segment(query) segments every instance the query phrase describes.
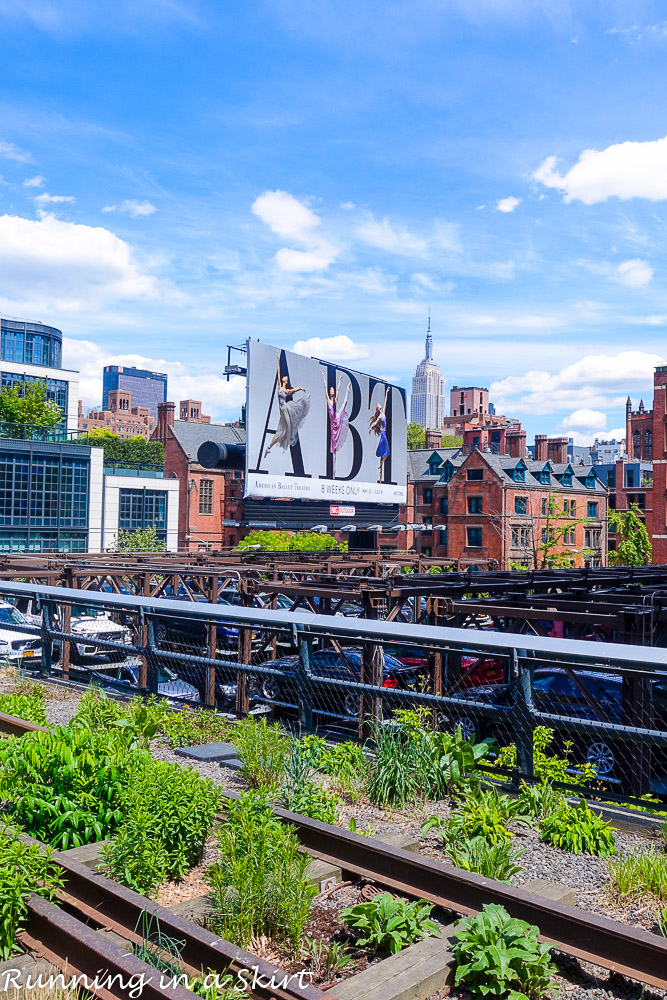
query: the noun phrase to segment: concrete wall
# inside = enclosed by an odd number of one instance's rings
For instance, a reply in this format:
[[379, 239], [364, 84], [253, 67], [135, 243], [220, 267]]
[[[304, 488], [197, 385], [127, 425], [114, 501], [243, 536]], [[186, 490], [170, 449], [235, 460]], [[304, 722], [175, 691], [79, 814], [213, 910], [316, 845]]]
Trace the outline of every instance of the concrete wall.
[[[118, 534], [119, 528], [119, 494], [121, 489], [145, 489], [163, 491], [167, 494], [167, 534], [166, 543], [167, 551], [178, 551], [179, 483], [177, 479], [164, 479], [130, 474], [126, 475], [104, 475], [103, 480], [103, 500], [102, 521], [100, 535], [102, 550], [106, 551], [112, 546]], [[100, 551], [100, 548], [93, 550], [91, 546], [91, 551]]]

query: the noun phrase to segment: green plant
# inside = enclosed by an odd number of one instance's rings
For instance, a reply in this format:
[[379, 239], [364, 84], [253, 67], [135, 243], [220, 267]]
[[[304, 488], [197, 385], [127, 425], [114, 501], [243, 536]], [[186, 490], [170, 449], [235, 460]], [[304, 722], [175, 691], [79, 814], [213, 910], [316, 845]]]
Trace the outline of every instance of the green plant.
[[41, 685], [17, 685], [18, 690], [0, 695], [0, 712], [10, 715], [41, 725], [46, 726], [47, 722], [44, 691]]
[[284, 796], [285, 808], [324, 823], [333, 824], [337, 823], [340, 801], [335, 792], [328, 790], [315, 783], [310, 783], [293, 794]]
[[128, 741], [136, 745], [147, 745], [160, 729], [168, 724], [171, 713], [165, 701], [152, 696], [145, 700], [139, 695], [127, 703], [117, 701], [109, 697], [105, 691], [93, 686], [84, 695], [70, 724], [70, 728], [86, 728], [92, 730], [105, 730], [115, 727], [125, 730]]
[[119, 729], [94, 732], [86, 728], [58, 728], [53, 730], [31, 732], [18, 739], [0, 743], [0, 796], [5, 799], [5, 810], [12, 813], [14, 821], [22, 825], [28, 833], [45, 842], [61, 849], [99, 841], [113, 833], [122, 820], [121, 799], [124, 789], [150, 758], [145, 751], [130, 745], [125, 734]]
[[212, 923], [215, 930], [225, 938], [241, 946], [247, 946], [253, 937], [264, 934], [271, 938], [288, 943], [295, 957], [301, 952], [306, 923], [318, 888], [308, 880], [307, 870], [311, 859], [301, 851], [295, 830], [277, 820], [272, 810], [267, 792], [248, 791], [226, 807], [226, 820], [217, 833], [219, 861], [208, 870], [207, 877], [215, 907]]
[[179, 879], [201, 859], [208, 832], [222, 802], [222, 792], [194, 770], [163, 762], [152, 761], [137, 776], [122, 798], [123, 821], [121, 828], [104, 850], [104, 859], [112, 876], [123, 884], [151, 897], [165, 878]]
[[667, 907], [663, 907], [656, 912], [656, 921], [659, 934], [663, 937], [667, 938]]
[[640, 850], [608, 861], [607, 866], [611, 882], [611, 890], [614, 895], [621, 898], [639, 895], [651, 894], [661, 900], [667, 900], [667, 854], [653, 850]]
[[469, 840], [465, 840], [457, 844], [452, 842], [446, 847], [445, 852], [453, 864], [457, 867], [495, 880], [507, 882], [514, 875], [523, 870], [520, 865], [516, 863], [518, 858], [524, 851], [513, 851], [510, 842], [503, 840], [491, 845], [482, 836], [476, 836]]
[[[571, 759], [573, 747], [572, 741], [565, 741], [563, 745], [564, 756], [547, 755], [546, 750], [554, 739], [554, 729], [538, 725], [533, 732], [533, 755], [534, 773], [537, 778], [572, 784], [585, 784], [597, 778], [594, 766], [588, 763], [576, 766], [577, 774], [572, 772], [576, 765]], [[511, 744], [500, 748], [492, 766], [513, 772], [517, 767], [516, 744]]]
[[43, 850], [39, 846], [27, 844], [17, 837], [17, 831], [6, 826], [0, 826], [0, 959], [6, 961], [14, 950], [17, 936], [24, 926], [27, 914], [26, 902], [29, 896], [35, 893], [48, 899], [52, 899], [57, 889], [63, 886], [62, 870], [51, 861], [53, 850]]
[[487, 757], [494, 743], [490, 740], [475, 744], [463, 738], [461, 728], [457, 727], [453, 734], [445, 732], [429, 732], [425, 741], [429, 759], [432, 763], [431, 796], [439, 798], [446, 794], [453, 795], [456, 789], [465, 784], [477, 765]]
[[286, 758], [291, 745], [278, 723], [270, 723], [263, 717], [259, 719], [248, 718], [238, 723], [232, 731], [232, 740], [236, 744], [243, 767], [242, 773], [250, 788], [276, 788], [280, 783], [284, 770]]
[[320, 938], [318, 939], [308, 939], [306, 943], [305, 956], [309, 962], [311, 970], [315, 975], [321, 977], [326, 981], [349, 964], [352, 960], [344, 944], [334, 941], [328, 945]]
[[319, 769], [324, 773], [336, 778], [351, 776], [358, 778], [366, 775], [368, 768], [368, 760], [361, 745], [349, 741], [334, 744], [323, 752]]
[[440, 933], [438, 925], [429, 918], [434, 905], [422, 900], [408, 902], [402, 899], [395, 899], [390, 893], [380, 893], [369, 902], [358, 904], [341, 912], [341, 920], [356, 932], [357, 944], [363, 947], [368, 946], [377, 951], [389, 951], [392, 955], [397, 953], [410, 944], [423, 937]]
[[508, 827], [509, 822], [526, 826], [528, 821], [521, 814], [521, 802], [499, 792], [495, 787], [488, 788], [478, 785], [471, 788], [461, 808], [445, 819], [438, 816], [432, 816], [427, 820], [422, 829], [424, 835], [436, 827], [442, 838], [444, 849], [448, 850], [451, 846], [476, 837], [482, 837], [490, 846], [511, 839], [513, 834]]
[[423, 794], [423, 770], [424, 756], [422, 743], [411, 740], [405, 740], [403, 731], [385, 726], [377, 726], [374, 734], [375, 752], [371, 759], [368, 786], [369, 797], [378, 807], [401, 806], [421, 798]]
[[309, 761], [311, 767], [315, 769], [319, 769], [323, 758], [327, 750], [326, 740], [314, 734], [308, 734], [300, 738], [300, 743], [304, 757]]
[[610, 824], [602, 819], [602, 815], [591, 811], [583, 798], [575, 808], [563, 801], [553, 813], [545, 818], [541, 824], [541, 834], [542, 840], [554, 846], [576, 854], [587, 853], [603, 856], [616, 854], [614, 835]]
[[519, 798], [523, 815], [536, 819], [540, 819], [549, 815], [558, 808], [563, 801], [563, 795], [554, 789], [547, 780], [543, 779], [538, 783], [529, 785], [525, 782], [521, 782]]
[[208, 743], [225, 741], [230, 738], [231, 727], [229, 722], [213, 712], [205, 709], [198, 709], [194, 711], [185, 710], [171, 713], [162, 728], [167, 741], [172, 748], [178, 747], [200, 745]]
[[160, 925], [159, 918], [143, 908], [135, 929], [135, 934], [141, 935], [140, 940], [133, 945], [133, 953], [135, 957], [155, 968], [165, 976], [178, 977], [182, 972], [182, 953], [185, 946], [185, 940], [179, 940], [163, 932]]
[[462, 982], [473, 995], [502, 997], [508, 1000], [539, 1000], [547, 991], [555, 986], [553, 975], [556, 970], [550, 955], [551, 944], [538, 941], [539, 929], [535, 926], [511, 917], [503, 907], [495, 904], [485, 904], [482, 912], [459, 921], [454, 936], [453, 954], [456, 963], [455, 982], [456, 987]]
[[374, 837], [375, 833], [369, 823], [365, 830], [358, 829], [355, 817], [349, 817], [348, 828], [350, 832], [355, 833], [361, 836], [370, 837]]

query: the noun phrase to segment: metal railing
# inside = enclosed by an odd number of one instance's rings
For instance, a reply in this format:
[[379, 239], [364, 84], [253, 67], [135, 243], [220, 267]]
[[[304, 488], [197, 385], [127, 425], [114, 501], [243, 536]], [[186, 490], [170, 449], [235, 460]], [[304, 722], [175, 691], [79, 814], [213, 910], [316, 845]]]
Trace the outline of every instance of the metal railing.
[[69, 432], [63, 424], [59, 424], [54, 427], [48, 427], [37, 425], [0, 421], [0, 438], [6, 438], [18, 440], [60, 443], [68, 443], [88, 445], [88, 433], [77, 430]]
[[[342, 614], [315, 614], [272, 607], [275, 597], [228, 592], [226, 599], [235, 602], [214, 604], [42, 586], [0, 581], [0, 593], [34, 616], [32, 624], [0, 622], [0, 631], [21, 633], [33, 646], [15, 654], [35, 671], [85, 679], [124, 690], [152, 693], [243, 715], [259, 707], [293, 727], [352, 737], [372, 735], [375, 725], [394, 724], [397, 710], [419, 711], [424, 725], [462, 731], [472, 739], [492, 738], [499, 749], [494, 772], [515, 782], [538, 780], [547, 770], [562, 786], [599, 799], [647, 805], [641, 798], [649, 793], [667, 809], [667, 650], [613, 643], [500, 633], [480, 628], [450, 628], [381, 619], [390, 609], [375, 608], [376, 621], [355, 617], [355, 608], [342, 606]], [[94, 612], [86, 618], [76, 612], [82, 608]]]

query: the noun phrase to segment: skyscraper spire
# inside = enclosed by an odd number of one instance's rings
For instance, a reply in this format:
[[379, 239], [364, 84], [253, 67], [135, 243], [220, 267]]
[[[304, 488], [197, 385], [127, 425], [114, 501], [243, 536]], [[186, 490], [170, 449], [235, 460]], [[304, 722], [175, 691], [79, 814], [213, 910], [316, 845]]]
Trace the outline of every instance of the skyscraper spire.
[[428, 325], [426, 338], [425, 357], [426, 361], [433, 361], [433, 344], [430, 323], [430, 308], [429, 306], [428, 319]]

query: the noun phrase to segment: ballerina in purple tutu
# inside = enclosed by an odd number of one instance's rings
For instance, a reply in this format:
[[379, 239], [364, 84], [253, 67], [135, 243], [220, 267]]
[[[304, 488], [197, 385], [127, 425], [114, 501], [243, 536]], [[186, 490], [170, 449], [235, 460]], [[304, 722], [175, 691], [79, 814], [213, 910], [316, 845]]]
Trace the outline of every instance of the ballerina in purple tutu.
[[374, 432], [380, 438], [375, 455], [379, 458], [379, 473], [378, 482], [382, 482], [383, 466], [386, 460], [390, 455], [390, 450], [386, 434], [386, 410], [389, 391], [389, 387], [387, 386], [383, 405], [377, 404], [373, 415], [370, 420], [369, 427], [369, 433]]
[[337, 389], [332, 386], [328, 389], [324, 372], [321, 371], [325, 392], [330, 423], [331, 439], [330, 448], [332, 455], [333, 467], [333, 479], [336, 475], [336, 454], [343, 446], [347, 438], [349, 419], [346, 408], [351, 385], [349, 381], [341, 409], [337, 409], [343, 373], [339, 378]]

